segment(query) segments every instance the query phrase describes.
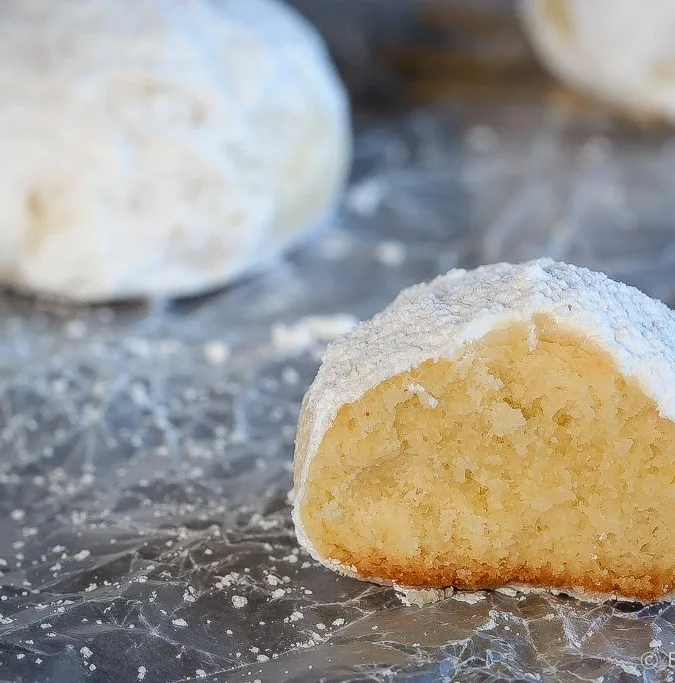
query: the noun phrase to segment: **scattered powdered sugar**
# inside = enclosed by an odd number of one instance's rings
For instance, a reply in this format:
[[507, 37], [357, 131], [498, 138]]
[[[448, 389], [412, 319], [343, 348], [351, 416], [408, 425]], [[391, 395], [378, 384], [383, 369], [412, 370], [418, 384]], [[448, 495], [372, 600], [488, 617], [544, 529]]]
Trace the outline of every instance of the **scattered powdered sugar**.
[[401, 265], [406, 259], [406, 248], [404, 244], [396, 241], [384, 241], [375, 246], [374, 252], [374, 256], [376, 260], [385, 265], [391, 267], [396, 267]]
[[488, 631], [492, 630], [497, 626], [497, 622], [495, 618], [495, 613], [491, 609], [490, 615], [486, 622], [476, 627], [476, 630], [481, 631]]
[[217, 577], [218, 581], [215, 583], [216, 588], [227, 588], [232, 586], [240, 582], [243, 576], [238, 572], [231, 572], [226, 575]]
[[486, 594], [482, 592], [475, 592], [458, 590], [454, 593], [453, 598], [454, 600], [474, 605], [486, 601]]
[[64, 326], [64, 331], [67, 336], [72, 339], [82, 339], [86, 334], [87, 330], [87, 326], [85, 322], [78, 319], [74, 319], [67, 322]]
[[225, 343], [217, 341], [207, 341], [203, 347], [203, 354], [205, 359], [209, 365], [216, 367], [224, 365], [230, 357], [230, 347]]
[[366, 217], [372, 216], [378, 209], [387, 193], [388, 187], [382, 178], [372, 177], [363, 180], [351, 187], [347, 193], [345, 200], [347, 207], [357, 214]]
[[[630, 662], [622, 660], [612, 660], [612, 662], [621, 668], [623, 672], [640, 680], [645, 680], [646, 677], [643, 677], [643, 672], [641, 668]], [[666, 680], [671, 680], [669, 679], [663, 679]]]
[[495, 588], [495, 592], [497, 592], [507, 596], [513, 598], [518, 596], [519, 590], [513, 587], [509, 586], [503, 586]]
[[147, 670], [145, 666], [139, 666], [138, 669], [137, 676], [137, 680], [139, 681], [143, 681], [147, 672]]
[[183, 628], [188, 626], [188, 624], [185, 619], [182, 618], [172, 619], [172, 624], [176, 627], [178, 627]]
[[307, 316], [289, 325], [278, 323], [272, 327], [272, 344], [278, 351], [293, 352], [300, 352], [306, 350], [318, 343], [324, 343], [332, 341], [353, 329], [358, 324], [358, 320], [351, 314], [335, 314], [323, 316]]
[[234, 607], [238, 609], [245, 607], [248, 603], [248, 599], [244, 596], [234, 595], [231, 600]]
[[449, 597], [454, 593], [452, 588], [445, 589], [429, 588], [417, 589], [419, 588], [407, 588], [402, 586], [394, 585], [394, 589], [397, 596], [405, 606], [416, 606], [421, 607], [439, 602], [447, 597]]
[[352, 243], [350, 237], [345, 233], [330, 233], [323, 238], [319, 243], [317, 248], [320, 256], [327, 260], [333, 261], [337, 261], [346, 257], [352, 247]]
[[283, 367], [281, 374], [281, 379], [288, 385], [292, 386], [297, 384], [300, 380], [300, 375], [296, 369], [290, 366]]

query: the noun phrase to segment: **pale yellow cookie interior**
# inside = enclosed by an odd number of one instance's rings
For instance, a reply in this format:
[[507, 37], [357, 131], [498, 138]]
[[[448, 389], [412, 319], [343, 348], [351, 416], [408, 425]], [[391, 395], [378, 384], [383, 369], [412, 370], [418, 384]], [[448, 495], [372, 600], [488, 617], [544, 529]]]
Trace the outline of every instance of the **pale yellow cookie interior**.
[[456, 360], [430, 361], [377, 385], [356, 402], [342, 407], [312, 462], [300, 513], [307, 534], [322, 555], [355, 567], [362, 576], [393, 580], [409, 586], [455, 586], [473, 588], [517, 582], [549, 587], [578, 587], [650, 600], [675, 589], [675, 423], [660, 416], [656, 406], [633, 381], [621, 377], [611, 357], [590, 341], [559, 328], [544, 316], [494, 332], [466, 348]]

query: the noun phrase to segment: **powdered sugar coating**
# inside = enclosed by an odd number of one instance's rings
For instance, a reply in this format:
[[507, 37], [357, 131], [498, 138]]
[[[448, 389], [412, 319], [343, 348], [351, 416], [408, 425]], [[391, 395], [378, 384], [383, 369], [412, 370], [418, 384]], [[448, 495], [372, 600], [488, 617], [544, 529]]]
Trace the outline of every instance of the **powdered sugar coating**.
[[348, 100], [318, 33], [295, 10], [275, 0], [62, 0], [6, 0], [0, 15], [0, 176], [0, 281], [27, 290], [88, 301], [119, 298], [187, 295], [220, 285], [278, 252], [330, 212], [345, 179], [351, 153]]
[[642, 391], [656, 402], [663, 417], [675, 420], [675, 317], [667, 306], [632, 287], [613, 281], [603, 274], [549, 259], [542, 259], [515, 265], [500, 263], [471, 270], [455, 269], [427, 283], [413, 286], [401, 292], [390, 306], [330, 346], [315, 380], [304, 399], [296, 448], [295, 477], [296, 487], [293, 516], [299, 541], [314, 557], [332, 568], [355, 577], [355, 570], [321, 557], [305, 533], [299, 511], [305, 494], [310, 465], [340, 408], [357, 400], [379, 383], [432, 359], [454, 359], [466, 345], [477, 341], [493, 329], [531, 320], [534, 315], [545, 314], [562, 327], [585, 337], [610, 354], [622, 374], [637, 381]]

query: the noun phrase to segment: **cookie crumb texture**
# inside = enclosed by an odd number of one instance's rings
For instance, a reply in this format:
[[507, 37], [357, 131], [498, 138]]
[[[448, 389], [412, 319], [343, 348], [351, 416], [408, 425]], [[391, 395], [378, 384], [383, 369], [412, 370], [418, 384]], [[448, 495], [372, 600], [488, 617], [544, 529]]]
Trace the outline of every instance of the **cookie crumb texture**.
[[330, 214], [345, 180], [352, 150], [347, 96], [318, 33], [292, 8], [274, 0], [173, 1], [157, 0], [5, 0], [0, 17], [0, 241], [0, 282], [27, 291], [85, 301], [191, 295], [222, 285], [272, 257]]
[[452, 358], [432, 358], [372, 386], [357, 400], [341, 405], [309, 466], [299, 514], [303, 528], [317, 555], [361, 577], [421, 587], [446, 586], [473, 589], [517, 583], [546, 588], [575, 588], [651, 601], [675, 589], [675, 537], [671, 531], [675, 500], [675, 422], [663, 417], [656, 401], [645, 394], [637, 381], [621, 373], [613, 356], [589, 336], [557, 322], [552, 315], [537, 312], [527, 319], [498, 326], [466, 346]]

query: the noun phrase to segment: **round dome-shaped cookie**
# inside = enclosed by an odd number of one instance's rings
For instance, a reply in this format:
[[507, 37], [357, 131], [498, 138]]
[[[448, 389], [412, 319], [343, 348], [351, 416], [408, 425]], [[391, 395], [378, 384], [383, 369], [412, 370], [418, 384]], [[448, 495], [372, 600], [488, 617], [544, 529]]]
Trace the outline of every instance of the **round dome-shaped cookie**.
[[348, 100], [319, 35], [294, 10], [271, 0], [6, 0], [0, 18], [0, 281], [25, 291], [85, 301], [191, 295], [222, 285], [273, 255], [329, 213], [343, 185], [350, 163], [351, 141]]
[[675, 596], [675, 543], [671, 531], [675, 493], [675, 315], [663, 304], [632, 288], [586, 269], [545, 259], [522, 264], [493, 264], [470, 271], [454, 270], [428, 283], [405, 289], [390, 306], [328, 348], [316, 378], [303, 400], [295, 451], [293, 516], [298, 539], [316, 559], [336, 570], [355, 577], [413, 587], [481, 589], [515, 584], [598, 597], [618, 596], [647, 602]]
[[521, 0], [521, 14], [524, 28], [543, 63], [561, 80], [586, 93], [641, 115], [654, 115], [675, 121], [675, 6], [668, 0], [528, 0]]

